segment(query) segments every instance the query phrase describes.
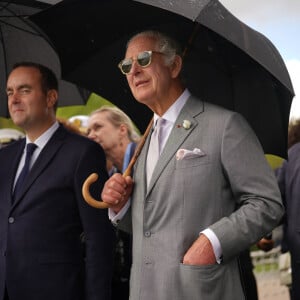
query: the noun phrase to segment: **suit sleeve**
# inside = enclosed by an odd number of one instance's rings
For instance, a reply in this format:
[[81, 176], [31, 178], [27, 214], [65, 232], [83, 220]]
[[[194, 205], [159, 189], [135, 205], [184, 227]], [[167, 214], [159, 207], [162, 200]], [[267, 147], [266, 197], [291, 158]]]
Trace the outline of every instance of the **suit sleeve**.
[[227, 217], [225, 217], [210, 226], [220, 240], [223, 254], [223, 261], [228, 260], [243, 250], [249, 247], [271, 231], [277, 226], [283, 214], [283, 207], [279, 189], [274, 172], [268, 164], [259, 141], [250, 127], [244, 119], [239, 114], [233, 113], [224, 125], [220, 154], [223, 172], [229, 183], [233, 194], [233, 198], [236, 203], [236, 210]]
[[86, 300], [99, 300], [110, 299], [111, 287], [111, 282], [113, 266], [113, 250], [115, 239], [114, 229], [108, 218], [108, 214], [107, 209], [97, 209], [88, 205], [83, 198], [81, 190], [84, 181], [90, 174], [96, 172], [99, 176], [97, 182], [91, 185], [90, 192], [95, 199], [99, 199], [101, 194], [102, 189], [107, 178], [105, 155], [101, 147], [95, 143], [90, 143], [88, 147], [83, 151], [81, 159], [78, 163], [78, 167], [76, 171], [74, 182], [76, 191], [76, 196], [78, 203], [79, 211], [83, 226], [85, 243], [85, 253], [86, 257], [85, 262]]

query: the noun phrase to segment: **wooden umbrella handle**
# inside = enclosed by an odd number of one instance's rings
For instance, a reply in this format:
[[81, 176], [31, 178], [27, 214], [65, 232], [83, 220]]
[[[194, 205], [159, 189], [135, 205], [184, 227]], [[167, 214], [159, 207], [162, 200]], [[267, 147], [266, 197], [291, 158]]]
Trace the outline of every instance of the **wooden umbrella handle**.
[[[90, 185], [95, 182], [98, 178], [98, 176], [96, 173], [92, 173], [92, 174], [88, 176], [84, 183], [82, 187], [82, 194], [85, 201], [91, 206], [95, 208], [102, 209], [109, 208], [110, 206], [109, 204], [104, 202], [100, 200], [100, 201], [97, 200], [92, 197], [89, 191]], [[132, 169], [143, 147], [153, 125], [153, 118], [152, 118], [148, 125], [148, 126], [134, 153], [134, 154], [122, 176], [125, 177], [130, 176], [132, 172]]]
[[90, 185], [95, 182], [98, 178], [98, 174], [97, 173], [93, 173], [89, 175], [85, 181], [82, 187], [82, 194], [85, 201], [91, 206], [95, 208], [102, 209], [108, 208], [109, 206], [108, 204], [102, 201], [98, 201], [92, 197], [89, 191]]

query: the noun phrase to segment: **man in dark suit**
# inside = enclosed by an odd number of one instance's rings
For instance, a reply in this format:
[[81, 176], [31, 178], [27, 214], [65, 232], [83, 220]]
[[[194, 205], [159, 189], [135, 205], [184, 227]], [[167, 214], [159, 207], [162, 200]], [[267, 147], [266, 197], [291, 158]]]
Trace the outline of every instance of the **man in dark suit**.
[[[51, 70], [38, 64], [28, 63], [20, 63], [15, 65], [8, 78], [7, 89], [9, 112], [14, 123], [25, 131], [27, 137], [0, 150], [0, 196], [0, 299], [21, 300], [110, 300], [114, 236], [112, 226], [107, 217], [107, 211], [94, 209], [83, 200], [81, 190], [85, 177], [94, 172], [98, 172], [100, 180], [93, 187], [94, 196], [98, 196], [107, 178], [105, 155], [101, 146], [85, 137], [69, 131], [56, 121], [55, 110], [58, 97], [57, 79]], [[36, 147], [31, 159], [30, 170], [21, 187], [15, 192], [15, 186], [24, 164], [25, 158], [24, 148], [27, 143], [35, 143]], [[80, 237], [83, 231], [86, 238], [85, 249], [83, 249]]]
[[276, 174], [286, 211], [283, 221], [283, 230], [282, 251], [283, 253], [289, 251], [291, 256], [292, 281], [291, 290], [291, 300], [300, 300], [300, 288], [299, 284], [300, 278], [300, 223], [299, 219], [300, 203], [299, 199], [300, 191], [300, 119], [290, 123], [288, 135], [288, 160], [284, 161], [281, 167], [276, 170]]

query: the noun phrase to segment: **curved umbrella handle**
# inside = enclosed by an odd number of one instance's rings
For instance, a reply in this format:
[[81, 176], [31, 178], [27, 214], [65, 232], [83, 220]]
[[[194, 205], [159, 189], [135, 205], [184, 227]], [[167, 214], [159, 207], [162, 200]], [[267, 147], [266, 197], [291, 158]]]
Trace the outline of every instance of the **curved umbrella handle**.
[[[98, 178], [98, 176], [96, 173], [92, 173], [92, 174], [88, 176], [84, 183], [82, 187], [82, 194], [85, 201], [91, 206], [95, 208], [102, 209], [109, 208], [110, 206], [109, 204], [102, 201], [97, 200], [92, 197], [89, 191], [90, 185], [95, 182]], [[131, 175], [133, 167], [143, 147], [153, 125], [153, 118], [152, 118], [141, 140], [138, 145], [132, 158], [131, 159], [129, 164], [127, 168], [124, 172], [122, 176], [125, 177]]]
[[89, 191], [90, 185], [95, 182], [98, 178], [98, 174], [96, 173], [92, 173], [92, 174], [88, 176], [84, 183], [82, 187], [82, 194], [86, 202], [91, 206], [95, 208], [102, 209], [108, 208], [109, 206], [108, 204], [102, 201], [98, 201], [92, 197]]

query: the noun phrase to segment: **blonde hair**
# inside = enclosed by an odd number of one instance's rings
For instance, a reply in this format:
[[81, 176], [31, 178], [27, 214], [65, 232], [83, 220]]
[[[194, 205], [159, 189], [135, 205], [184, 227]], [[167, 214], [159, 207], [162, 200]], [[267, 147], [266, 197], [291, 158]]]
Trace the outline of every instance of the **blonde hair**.
[[123, 111], [116, 107], [104, 105], [90, 114], [90, 116], [103, 112], [107, 112], [108, 114], [107, 118], [114, 126], [118, 127], [123, 124], [127, 127], [128, 133], [128, 137], [131, 142], [139, 142], [140, 138], [140, 135], [135, 128], [132, 121], [131, 120]]

